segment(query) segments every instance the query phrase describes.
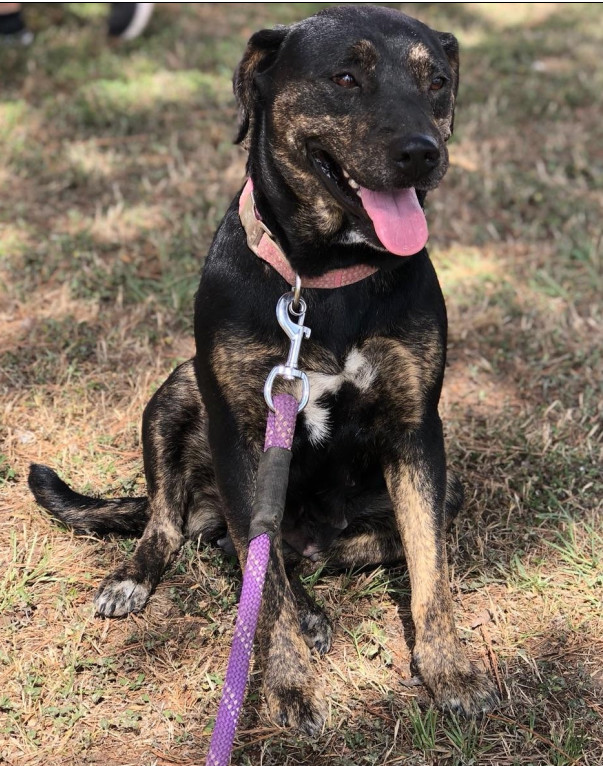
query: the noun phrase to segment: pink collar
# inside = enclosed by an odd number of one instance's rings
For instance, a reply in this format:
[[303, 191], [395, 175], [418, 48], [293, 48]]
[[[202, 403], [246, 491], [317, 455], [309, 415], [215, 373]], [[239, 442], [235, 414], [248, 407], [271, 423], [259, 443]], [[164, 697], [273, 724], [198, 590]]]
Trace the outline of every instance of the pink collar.
[[[247, 245], [254, 253], [273, 267], [292, 287], [296, 280], [296, 275], [285, 255], [270, 231], [261, 220], [255, 206], [252, 181], [249, 177], [242, 191], [239, 203], [239, 216], [247, 237]], [[358, 265], [329, 271], [319, 277], [302, 278], [302, 286], [308, 288], [324, 288], [331, 289], [352, 284], [376, 273], [377, 268], [366, 265]]]

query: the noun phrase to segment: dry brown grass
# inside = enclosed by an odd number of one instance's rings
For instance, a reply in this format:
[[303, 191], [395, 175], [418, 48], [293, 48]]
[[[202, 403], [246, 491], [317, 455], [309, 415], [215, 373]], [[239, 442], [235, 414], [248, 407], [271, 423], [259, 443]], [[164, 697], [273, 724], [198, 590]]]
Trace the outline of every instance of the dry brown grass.
[[[177, 362], [191, 356], [192, 293], [211, 234], [243, 176], [244, 156], [230, 144], [235, 122], [229, 75], [252, 30], [305, 15], [315, 7], [289, 4], [160, 6], [147, 37], [127, 48], [108, 50], [97, 18], [82, 21], [79, 7], [29, 9], [38, 42], [28, 52], [0, 52], [3, 82], [0, 98], [0, 577], [0, 760], [13, 766], [199, 764], [203, 760], [224, 674], [237, 597], [238, 573], [233, 563], [210, 548], [186, 548], [142, 615], [107, 622], [94, 618], [90, 600], [99, 579], [133, 549], [131, 541], [102, 542], [60, 529], [35, 507], [24, 482], [30, 460], [51, 464], [76, 487], [109, 494], [143, 493], [138, 423], [146, 400]], [[478, 722], [460, 722], [434, 712], [423, 689], [412, 686], [403, 626], [408, 624], [408, 583], [403, 570], [328, 575], [309, 582], [336, 624], [333, 651], [315, 665], [328, 684], [330, 707], [325, 733], [314, 743], [269, 725], [254, 674], [236, 745], [234, 764], [451, 764], [587, 764], [603, 764], [603, 525], [601, 517], [601, 211], [603, 200], [602, 67], [603, 14], [596, 4], [546, 4], [433, 4], [408, 8], [430, 24], [457, 32], [463, 46], [463, 84], [450, 174], [429, 202], [433, 254], [446, 293], [451, 324], [450, 361], [443, 404], [451, 462], [464, 474], [469, 502], [449, 542], [457, 622], [471, 655], [494, 673], [505, 700], [502, 709]]]

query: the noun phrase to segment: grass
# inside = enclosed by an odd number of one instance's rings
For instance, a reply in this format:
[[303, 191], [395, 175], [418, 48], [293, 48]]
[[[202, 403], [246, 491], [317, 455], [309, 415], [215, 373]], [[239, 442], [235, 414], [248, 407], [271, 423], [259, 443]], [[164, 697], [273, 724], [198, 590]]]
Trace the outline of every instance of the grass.
[[[194, 764], [203, 762], [223, 680], [239, 585], [236, 565], [210, 548], [187, 546], [142, 615], [102, 622], [92, 615], [91, 596], [101, 577], [132, 551], [132, 541], [96, 541], [52, 524], [30, 499], [25, 480], [29, 461], [48, 462], [77, 488], [111, 494], [144, 493], [139, 433], [142, 408], [170, 369], [192, 354], [192, 301], [202, 260], [217, 224], [244, 175], [245, 154], [231, 144], [236, 120], [230, 77], [251, 31], [305, 16], [318, 4], [159, 4], [147, 35], [131, 44], [109, 47], [103, 36], [103, 4], [30, 5], [26, 11], [37, 40], [29, 50], [0, 50], [0, 455], [0, 760], [15, 766], [96, 763], [104, 766]], [[456, 32], [462, 45], [462, 80], [450, 171], [441, 188], [428, 198], [432, 253], [448, 302], [450, 325], [449, 364], [442, 406], [451, 463], [463, 474], [469, 502], [450, 535], [450, 563], [457, 624], [470, 656], [492, 672], [503, 692], [503, 708], [475, 722], [456, 720], [433, 709], [424, 690], [412, 684], [404, 632], [409, 630], [409, 587], [404, 569], [308, 575], [307, 583], [335, 621], [334, 649], [314, 664], [329, 688], [330, 707], [326, 730], [315, 742], [276, 728], [266, 719], [255, 671], [232, 758], [238, 766], [265, 764], [504, 766], [517, 764], [598, 766], [603, 760], [603, 524], [601, 504], [601, 334], [603, 153], [601, 44], [603, 13], [597, 4], [454, 4], [402, 5], [432, 26]]]

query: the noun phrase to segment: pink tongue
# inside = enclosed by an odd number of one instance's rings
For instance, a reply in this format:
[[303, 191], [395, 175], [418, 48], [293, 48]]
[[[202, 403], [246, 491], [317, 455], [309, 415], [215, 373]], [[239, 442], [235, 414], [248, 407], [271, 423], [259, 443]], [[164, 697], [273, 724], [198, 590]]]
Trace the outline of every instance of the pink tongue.
[[428, 232], [426, 220], [417, 198], [414, 188], [403, 189], [392, 192], [377, 192], [361, 187], [360, 192], [363, 205], [373, 223], [377, 236], [385, 248], [392, 253], [402, 256], [412, 255], [422, 250], [428, 240]]

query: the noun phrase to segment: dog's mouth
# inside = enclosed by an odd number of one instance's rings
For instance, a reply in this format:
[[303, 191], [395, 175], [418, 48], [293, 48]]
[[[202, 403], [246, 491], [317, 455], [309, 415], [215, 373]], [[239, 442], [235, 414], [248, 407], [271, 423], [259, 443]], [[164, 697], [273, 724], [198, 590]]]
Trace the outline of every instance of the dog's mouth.
[[363, 187], [351, 177], [349, 173], [324, 150], [316, 146], [309, 146], [309, 155], [318, 176], [329, 193], [348, 213], [357, 219], [364, 220], [370, 219], [376, 235], [385, 249], [397, 255], [406, 256], [420, 252], [427, 242], [428, 232], [425, 216], [419, 202], [414, 188], [402, 188], [389, 191], [375, 191]]
[[310, 147], [310, 158], [319, 177], [333, 197], [352, 215], [356, 217], [366, 218], [366, 214], [359, 195], [360, 187], [338, 163], [325, 151], [317, 147]]

